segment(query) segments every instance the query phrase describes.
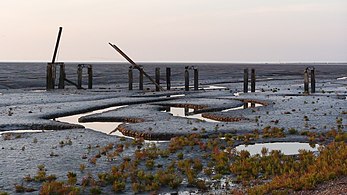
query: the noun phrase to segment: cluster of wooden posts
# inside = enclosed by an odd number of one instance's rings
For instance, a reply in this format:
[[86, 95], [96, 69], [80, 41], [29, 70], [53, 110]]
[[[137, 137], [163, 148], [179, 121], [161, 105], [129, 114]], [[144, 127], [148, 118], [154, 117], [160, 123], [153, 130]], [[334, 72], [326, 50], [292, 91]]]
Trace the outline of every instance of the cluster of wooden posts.
[[[77, 84], [66, 78], [65, 67], [65, 63], [47, 63], [47, 70], [46, 89], [49, 90], [55, 89], [56, 83], [56, 79], [57, 67], [59, 67], [58, 89], [65, 89], [65, 82], [66, 82], [75, 86], [79, 89], [84, 89], [82, 86], [82, 81], [83, 69], [87, 67], [88, 81], [88, 89], [92, 89], [93, 85], [93, 69], [92, 65], [88, 64], [78, 64], [77, 69]], [[190, 83], [189, 70], [193, 70], [194, 80], [193, 90], [199, 90], [199, 71], [197, 67], [191, 66], [186, 66], [184, 72], [184, 91], [190, 91]], [[315, 93], [315, 67], [307, 67], [304, 72], [304, 94], [310, 94], [309, 85], [311, 82], [311, 93]], [[243, 93], [249, 93], [249, 68], [244, 69], [243, 84]], [[251, 69], [250, 76], [251, 88], [250, 92], [255, 92], [256, 86], [256, 78], [255, 69]], [[133, 91], [133, 71], [134, 67], [130, 65], [128, 72], [128, 89]], [[143, 67], [139, 67], [139, 90], [144, 90], [144, 74]], [[167, 90], [171, 90], [171, 68], [167, 66], [166, 71], [166, 86]], [[160, 81], [160, 69], [158, 66], [155, 70], [155, 81], [157, 84], [155, 90], [160, 91], [161, 90]]]
[[88, 80], [88, 89], [92, 89], [93, 83], [93, 74], [92, 65], [88, 64], [78, 64], [77, 69], [77, 83], [74, 82], [66, 78], [65, 65], [64, 63], [48, 63], [47, 66], [46, 84], [46, 88], [47, 90], [51, 90], [55, 89], [56, 84], [56, 80], [57, 66], [59, 66], [59, 74], [58, 85], [58, 89], [64, 89], [65, 87], [65, 82], [69, 83], [77, 87], [77, 89], [84, 89], [82, 86], [82, 82], [83, 68], [87, 68]]
[[[190, 87], [190, 85], [189, 70], [193, 70], [194, 78], [194, 90], [199, 90], [199, 75], [198, 68], [193, 66], [186, 66], [185, 69], [184, 73], [185, 87], [184, 86], [185, 91], [189, 91]], [[130, 65], [128, 72], [128, 88], [129, 90], [133, 90], [133, 71], [134, 67]], [[166, 86], [167, 90], [171, 90], [171, 68], [167, 66], [166, 71]], [[160, 68], [158, 67], [156, 68], [155, 69], [155, 83], [157, 83], [155, 90], [160, 92]], [[139, 90], [143, 90], [143, 83], [144, 74], [143, 67], [139, 67]]]

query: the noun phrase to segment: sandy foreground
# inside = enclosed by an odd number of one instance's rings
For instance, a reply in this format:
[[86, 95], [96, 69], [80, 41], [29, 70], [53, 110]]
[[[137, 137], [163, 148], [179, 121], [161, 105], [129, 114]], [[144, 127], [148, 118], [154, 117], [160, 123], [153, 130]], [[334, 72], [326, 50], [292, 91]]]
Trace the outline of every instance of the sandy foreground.
[[[244, 94], [239, 92], [243, 83], [219, 84], [220, 89], [210, 89], [186, 92], [179, 90], [168, 92], [151, 92], [129, 91], [122, 89], [96, 88], [92, 90], [76, 90], [72, 89], [51, 91], [13, 90], [4, 90], [0, 92], [0, 132], [13, 131], [2, 135], [0, 141], [0, 190], [11, 194], [15, 193], [15, 184], [22, 184], [38, 190], [39, 184], [33, 183], [28, 184], [22, 179], [28, 175], [34, 176], [37, 171], [37, 165], [44, 164], [48, 174], [55, 174], [59, 180], [66, 179], [66, 173], [70, 171], [83, 175], [87, 173], [96, 174], [105, 170], [109, 170], [118, 160], [110, 162], [105, 158], [101, 158], [96, 165], [89, 162], [90, 158], [98, 152], [100, 147], [105, 146], [110, 143], [125, 143], [123, 138], [89, 129], [84, 129], [83, 123], [77, 124], [62, 123], [50, 119], [77, 114], [110, 107], [127, 105], [121, 108], [100, 113], [88, 115], [80, 119], [85, 122], [123, 122], [117, 129], [124, 134], [130, 136], [142, 136], [149, 140], [167, 140], [176, 136], [198, 133], [205, 137], [216, 136], [222, 133], [229, 133], [239, 135], [243, 135], [268, 126], [282, 128], [287, 136], [283, 138], [263, 138], [250, 142], [309, 142], [308, 138], [299, 134], [291, 135], [288, 130], [293, 129], [300, 131], [325, 132], [337, 127], [337, 119], [342, 119], [343, 132], [347, 130], [347, 80], [333, 78], [318, 81], [315, 95], [302, 95], [302, 80], [273, 80], [257, 82], [257, 92]], [[163, 111], [167, 106], [196, 108], [192, 115], [201, 114], [207, 118], [223, 122], [209, 122], [194, 118], [179, 117]], [[327, 194], [334, 190], [339, 193], [346, 193], [345, 177], [341, 179], [318, 187], [316, 191], [301, 192], [314, 194], [318, 193]], [[182, 188], [177, 190], [163, 189], [160, 193], [180, 192], [185, 194], [196, 189]], [[243, 103], [255, 103], [261, 105], [257, 107], [249, 107], [245, 109], [231, 109], [245, 105]], [[136, 148], [129, 147], [122, 155], [131, 157]], [[19, 130], [38, 130], [32, 133], [15, 133]], [[80, 164], [87, 165], [83, 174], [80, 170]], [[165, 147], [165, 142], [157, 144]], [[131, 142], [131, 138], [124, 139]], [[223, 193], [223, 190], [215, 192]], [[26, 194], [38, 194], [36, 192]]]

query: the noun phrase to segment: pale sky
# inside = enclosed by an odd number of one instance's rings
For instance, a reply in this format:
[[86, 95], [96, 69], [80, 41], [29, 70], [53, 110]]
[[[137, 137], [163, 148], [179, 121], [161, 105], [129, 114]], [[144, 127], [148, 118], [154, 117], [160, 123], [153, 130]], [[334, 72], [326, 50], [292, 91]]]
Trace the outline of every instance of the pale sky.
[[116, 44], [135, 61], [173, 61], [224, 62], [254, 62], [347, 61], [347, 0], [0, 0], [0, 61], [38, 61], [47, 62], [51, 60], [59, 26], [63, 26], [63, 30], [58, 61], [125, 61], [107, 43], [111, 42]]

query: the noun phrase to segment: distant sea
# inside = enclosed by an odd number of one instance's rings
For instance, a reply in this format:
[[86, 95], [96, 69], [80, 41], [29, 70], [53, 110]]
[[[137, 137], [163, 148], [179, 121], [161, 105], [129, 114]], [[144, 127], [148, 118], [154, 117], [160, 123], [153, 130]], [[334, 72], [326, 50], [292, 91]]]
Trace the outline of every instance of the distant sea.
[[[165, 81], [165, 74], [167, 66], [171, 68], [172, 80], [173, 83], [182, 83], [184, 80], [184, 70], [186, 66], [198, 68], [199, 72], [199, 82], [203, 84], [213, 84], [233, 82], [238, 82], [242, 80], [243, 76], [243, 69], [247, 68], [256, 70], [257, 79], [271, 78], [282, 79], [301, 79], [305, 68], [311, 66], [315, 67], [317, 79], [347, 77], [347, 63], [290, 63], [286, 64], [266, 63], [171, 63], [145, 62], [147, 63], [137, 63], [143, 66], [145, 71], [150, 75], [154, 77], [155, 68], [160, 66], [161, 74], [161, 80]], [[20, 62], [0, 62], [0, 89], [19, 89], [23, 88], [38, 89], [45, 89], [46, 83], [46, 69], [47, 63], [37, 62], [39, 63], [32, 62], [28, 63]], [[94, 85], [126, 86], [128, 74], [128, 69], [131, 64], [125, 63], [94, 62], [86, 63], [70, 63], [66, 62], [66, 73], [68, 80], [77, 81], [77, 64], [89, 64], [93, 65], [93, 81]], [[134, 78], [136, 83], [138, 77], [138, 71], [134, 71]], [[85, 79], [83, 84], [86, 84], [87, 78], [87, 70], [84, 70]], [[57, 78], [59, 74], [59, 70], [57, 67]], [[190, 71], [191, 77], [194, 71]], [[149, 82], [147, 79], [145, 82]]]

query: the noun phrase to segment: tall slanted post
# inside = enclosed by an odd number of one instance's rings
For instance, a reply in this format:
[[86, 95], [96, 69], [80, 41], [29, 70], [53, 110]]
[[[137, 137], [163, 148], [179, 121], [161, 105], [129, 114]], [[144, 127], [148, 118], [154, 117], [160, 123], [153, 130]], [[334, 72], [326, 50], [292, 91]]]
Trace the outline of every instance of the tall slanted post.
[[160, 87], [159, 89], [160, 83], [160, 68], [158, 67], [156, 68], [155, 69], [155, 82], [159, 85], [157, 86], [156, 87], [156, 91], [160, 91]]
[[251, 69], [251, 92], [255, 92], [256, 80], [255, 69]]
[[244, 93], [248, 93], [248, 68], [244, 69], [244, 82], [243, 80], [244, 87], [242, 88], [244, 88], [243, 92], [244, 90]]
[[129, 66], [128, 75], [128, 88], [129, 90], [133, 90], [133, 67], [131, 66]]
[[172, 68], [168, 67], [166, 69], [166, 78], [167, 90], [171, 90], [171, 69]]
[[194, 90], [196, 90], [197, 91], [199, 87], [199, 81], [198, 68], [194, 68]]
[[315, 93], [316, 89], [315, 87], [316, 83], [315, 76], [315, 68], [312, 68], [311, 71], [311, 93]]
[[185, 69], [184, 75], [185, 79], [185, 91], [189, 91], [189, 73], [188, 68], [190, 67], [186, 66]]
[[143, 80], [144, 72], [143, 67], [140, 67], [139, 70], [139, 90], [143, 90]]
[[308, 69], [305, 69], [304, 74], [304, 94], [308, 95], [309, 93], [309, 80]]
[[62, 27], [59, 27], [59, 30], [55, 47], [53, 55], [52, 62], [47, 64], [47, 68], [46, 83], [46, 88], [47, 90], [51, 90], [55, 88], [55, 73], [56, 75], [55, 67], [55, 63], [58, 50], [59, 46], [59, 44], [62, 32]]

